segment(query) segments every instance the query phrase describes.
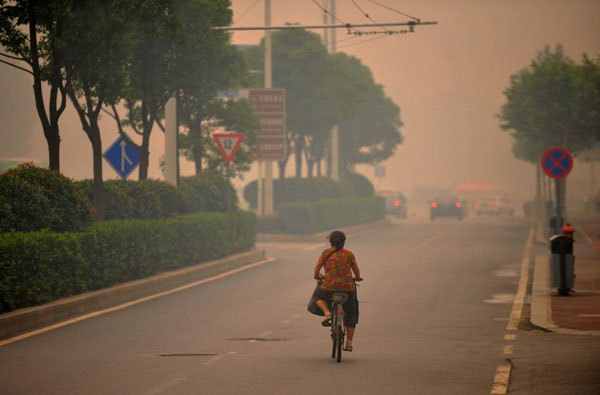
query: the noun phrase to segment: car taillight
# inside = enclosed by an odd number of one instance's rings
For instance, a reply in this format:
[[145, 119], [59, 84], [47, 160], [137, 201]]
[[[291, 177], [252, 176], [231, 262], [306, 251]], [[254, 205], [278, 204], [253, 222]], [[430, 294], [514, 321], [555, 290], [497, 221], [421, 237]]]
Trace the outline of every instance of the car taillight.
[[475, 204], [475, 208], [478, 209], [479, 207], [479, 205], [477, 204]]
[[397, 200], [396, 200], [393, 202], [394, 206], [398, 207], [400, 204], [401, 203]]
[[436, 208], [437, 206], [437, 202], [433, 202], [432, 205], [433, 208]]
[[338, 312], [337, 310], [338, 314], [342, 314], [342, 308], [338, 308]]
[[461, 207], [461, 203], [460, 202], [456, 202], [456, 207], [459, 208]]

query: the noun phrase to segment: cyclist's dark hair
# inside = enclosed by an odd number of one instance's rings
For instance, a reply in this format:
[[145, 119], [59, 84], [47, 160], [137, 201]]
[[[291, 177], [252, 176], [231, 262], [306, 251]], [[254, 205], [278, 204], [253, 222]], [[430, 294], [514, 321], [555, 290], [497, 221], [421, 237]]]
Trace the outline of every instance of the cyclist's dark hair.
[[343, 248], [345, 243], [346, 237], [344, 233], [338, 230], [334, 230], [336, 231], [331, 232], [327, 238], [328, 238], [332, 246], [335, 247], [339, 249]]

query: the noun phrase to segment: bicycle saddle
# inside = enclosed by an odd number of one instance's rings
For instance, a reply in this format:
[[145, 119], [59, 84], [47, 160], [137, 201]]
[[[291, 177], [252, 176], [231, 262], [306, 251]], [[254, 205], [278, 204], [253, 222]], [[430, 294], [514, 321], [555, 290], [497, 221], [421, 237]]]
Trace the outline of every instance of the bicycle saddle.
[[333, 297], [332, 298], [333, 302], [337, 304], [342, 304], [346, 302], [348, 298], [348, 294], [344, 293], [334, 293]]

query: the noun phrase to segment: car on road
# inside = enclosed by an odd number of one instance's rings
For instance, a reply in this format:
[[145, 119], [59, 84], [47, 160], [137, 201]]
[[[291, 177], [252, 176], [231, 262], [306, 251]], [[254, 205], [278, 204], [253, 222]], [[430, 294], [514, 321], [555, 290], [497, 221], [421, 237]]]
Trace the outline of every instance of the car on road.
[[406, 218], [407, 214], [407, 204], [406, 206], [407, 199], [401, 191], [395, 190], [380, 190], [376, 194], [385, 198], [386, 214], [390, 214], [402, 218]]
[[514, 208], [511, 203], [507, 199], [503, 198], [490, 198], [486, 199], [481, 199], [476, 201], [474, 207], [474, 211], [477, 216], [487, 215], [492, 216], [498, 216], [502, 215], [513, 216], [514, 214]]
[[464, 202], [460, 200], [457, 196], [453, 195], [444, 195], [442, 196], [436, 196], [430, 203], [430, 219], [433, 220], [438, 217], [457, 217], [457, 219], [462, 220], [466, 213], [465, 208]]

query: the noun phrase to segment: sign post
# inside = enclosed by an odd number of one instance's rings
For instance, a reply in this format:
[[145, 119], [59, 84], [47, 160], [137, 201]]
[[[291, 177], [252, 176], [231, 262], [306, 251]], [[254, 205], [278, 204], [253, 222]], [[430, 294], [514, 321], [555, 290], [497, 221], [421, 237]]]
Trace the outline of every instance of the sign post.
[[226, 199], [227, 211], [230, 212], [230, 163], [234, 156], [245, 135], [241, 133], [237, 134], [229, 133], [214, 133], [212, 136], [219, 148], [225, 159], [226, 163], [226, 180], [227, 186]]
[[122, 179], [126, 179], [129, 175], [139, 164], [140, 156], [138, 150], [133, 146], [128, 144], [126, 140], [124, 140], [122, 136], [119, 136], [111, 146], [104, 152], [103, 157], [110, 165], [114, 170]]
[[551, 227], [555, 234], [559, 234], [564, 221], [562, 217], [562, 208], [564, 205], [563, 197], [564, 179], [569, 174], [573, 166], [573, 158], [569, 151], [561, 147], [552, 147], [545, 152], [542, 157], [541, 164], [542, 168], [546, 175], [555, 179], [556, 207], [556, 217], [551, 218]]

